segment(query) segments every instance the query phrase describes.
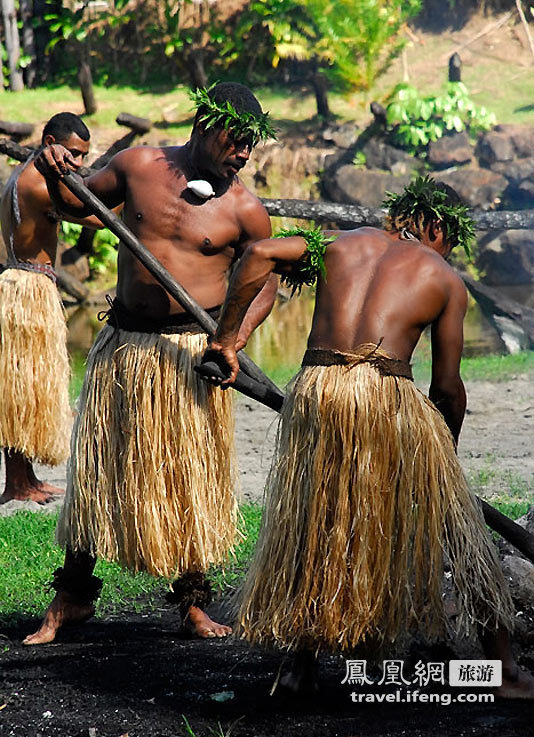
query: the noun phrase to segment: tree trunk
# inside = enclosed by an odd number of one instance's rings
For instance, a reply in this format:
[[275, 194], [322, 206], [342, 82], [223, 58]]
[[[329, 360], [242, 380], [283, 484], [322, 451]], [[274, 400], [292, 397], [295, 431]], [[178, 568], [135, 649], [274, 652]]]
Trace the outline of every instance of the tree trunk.
[[189, 66], [189, 74], [192, 88], [196, 89], [200, 87], [207, 87], [208, 83], [208, 78], [205, 70], [204, 61], [204, 53], [202, 49], [196, 48], [192, 48], [187, 59]]
[[2, 8], [5, 32], [6, 47], [8, 56], [8, 65], [10, 73], [9, 85], [12, 91], [21, 91], [24, 87], [22, 74], [18, 66], [20, 55], [20, 44], [14, 0], [2, 0]]
[[35, 86], [36, 78], [36, 69], [37, 63], [35, 37], [32, 22], [33, 12], [31, 0], [20, 0], [20, 8], [22, 19], [22, 43], [24, 54], [31, 59], [30, 63], [25, 67], [25, 79], [27, 87], [32, 88]]
[[54, 55], [46, 54], [46, 49], [51, 37], [48, 22], [44, 20], [44, 16], [48, 14], [61, 13], [61, 3], [57, 0], [33, 0], [33, 16], [36, 22], [34, 33], [36, 49], [36, 69], [37, 83], [41, 84], [47, 81], [51, 72], [53, 75]]
[[327, 93], [327, 81], [323, 74], [319, 71], [315, 70], [312, 74], [311, 82], [316, 99], [317, 115], [325, 120], [331, 118], [331, 113], [329, 107]]
[[85, 112], [88, 116], [97, 112], [97, 106], [93, 87], [91, 71], [89, 65], [86, 61], [81, 61], [78, 77], [83, 100]]
[[0, 41], [0, 92], [2, 92], [4, 88], [4, 87], [3, 63], [2, 65], [1, 61], [3, 58], [3, 46], [1, 40]]

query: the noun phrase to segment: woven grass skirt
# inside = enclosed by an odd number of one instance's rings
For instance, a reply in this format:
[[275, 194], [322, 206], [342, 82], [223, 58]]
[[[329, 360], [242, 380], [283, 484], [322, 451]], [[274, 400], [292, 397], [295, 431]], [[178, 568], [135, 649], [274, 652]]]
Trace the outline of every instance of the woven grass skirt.
[[238, 621], [240, 634], [253, 643], [293, 649], [304, 648], [348, 651], [359, 645], [369, 645], [377, 651], [390, 647], [413, 629], [422, 630], [431, 640], [449, 628], [443, 601], [444, 554], [450, 563], [459, 612], [455, 629], [467, 631], [477, 624], [512, 626], [512, 606], [500, 566], [477, 503], [466, 485], [448, 428], [434, 405], [405, 378], [384, 376], [368, 362], [353, 366], [311, 366], [303, 368], [294, 380], [284, 405], [277, 440], [277, 450], [268, 482], [266, 508], [256, 553], [243, 589]]
[[127, 332], [107, 325], [99, 335], [89, 355], [87, 372], [80, 398], [80, 409], [73, 434], [66, 500], [58, 523], [57, 540], [61, 545], [119, 563], [133, 571], [143, 571], [170, 578], [187, 571], [204, 571], [212, 564], [224, 561], [234, 542], [236, 526], [235, 469], [233, 441], [233, 413], [231, 395], [202, 382], [193, 371], [206, 347], [206, 335], [191, 333], [168, 335]]
[[31, 460], [50, 465], [56, 465], [65, 461], [68, 455], [72, 417], [68, 394], [70, 375], [69, 360], [66, 345], [67, 330], [64, 311], [58, 291], [53, 281], [43, 274], [17, 269], [7, 269], [0, 274], [0, 386], [2, 390], [0, 400], [0, 447], [10, 448], [22, 453]]

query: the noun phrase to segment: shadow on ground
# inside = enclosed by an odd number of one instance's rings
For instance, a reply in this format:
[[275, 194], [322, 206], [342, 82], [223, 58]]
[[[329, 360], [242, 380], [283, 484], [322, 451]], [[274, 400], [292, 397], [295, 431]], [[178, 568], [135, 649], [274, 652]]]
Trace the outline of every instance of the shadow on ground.
[[[321, 657], [321, 684], [319, 693], [310, 701], [297, 702], [281, 694], [270, 697], [270, 689], [277, 676], [283, 659], [280, 654], [252, 650], [240, 642], [192, 640], [179, 633], [175, 615], [165, 611], [160, 617], [135, 615], [95, 620], [64, 631], [56, 644], [30, 648], [20, 645], [22, 637], [36, 627], [37, 621], [27, 621], [4, 631], [0, 644], [0, 663], [3, 675], [0, 689], [0, 734], [4, 737], [180, 737], [185, 734], [184, 715], [197, 737], [207, 737], [220, 722], [224, 734], [233, 723], [232, 737], [304, 736], [353, 737], [367, 736], [396, 737], [403, 735], [480, 736], [497, 731], [501, 737], [532, 735], [532, 708], [518, 702], [431, 704], [393, 703], [352, 703], [351, 692], [384, 693], [375, 685], [364, 689], [340, 684], [345, 675], [345, 661], [334, 657]], [[439, 692], [458, 697], [458, 688]], [[386, 693], [395, 693], [398, 687], [390, 687]]]

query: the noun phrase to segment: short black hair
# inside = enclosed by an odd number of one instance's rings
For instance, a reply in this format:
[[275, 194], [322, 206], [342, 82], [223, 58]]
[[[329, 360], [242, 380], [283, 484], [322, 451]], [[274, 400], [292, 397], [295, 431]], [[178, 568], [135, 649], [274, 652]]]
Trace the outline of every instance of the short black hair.
[[73, 133], [77, 134], [82, 140], [87, 141], [90, 139], [90, 133], [88, 128], [78, 115], [68, 112], [64, 112], [54, 115], [45, 125], [42, 135], [42, 144], [47, 135], [53, 135], [55, 139], [59, 141], [67, 139]]
[[[245, 112], [258, 116], [262, 115], [263, 113], [260, 103], [250, 89], [244, 85], [236, 82], [223, 82], [217, 84], [210, 89], [208, 93], [210, 98], [219, 103], [223, 103], [229, 101], [238, 113]], [[206, 111], [201, 105], [197, 111], [194, 123], [195, 128], [199, 119]]]

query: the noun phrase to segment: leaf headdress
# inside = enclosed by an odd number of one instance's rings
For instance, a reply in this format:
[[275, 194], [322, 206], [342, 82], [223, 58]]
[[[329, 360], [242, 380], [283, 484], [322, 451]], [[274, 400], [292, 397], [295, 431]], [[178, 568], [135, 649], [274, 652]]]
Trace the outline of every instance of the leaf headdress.
[[445, 227], [445, 238], [463, 247], [469, 258], [471, 254], [471, 245], [475, 238], [475, 227], [467, 206], [461, 202], [453, 204], [448, 193], [430, 176], [419, 176], [399, 194], [387, 192], [383, 205], [388, 210], [390, 219], [394, 221], [400, 219], [412, 219], [417, 222], [426, 222], [430, 219], [439, 219]]
[[189, 92], [190, 97], [194, 104], [195, 109], [200, 110], [199, 122], [207, 129], [215, 127], [220, 127], [231, 131], [238, 138], [252, 137], [253, 145], [271, 138], [276, 139], [276, 132], [272, 124], [268, 113], [255, 114], [248, 111], [239, 112], [229, 100], [219, 102], [210, 97], [209, 93], [213, 86], [209, 88], [198, 88]]

